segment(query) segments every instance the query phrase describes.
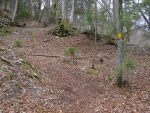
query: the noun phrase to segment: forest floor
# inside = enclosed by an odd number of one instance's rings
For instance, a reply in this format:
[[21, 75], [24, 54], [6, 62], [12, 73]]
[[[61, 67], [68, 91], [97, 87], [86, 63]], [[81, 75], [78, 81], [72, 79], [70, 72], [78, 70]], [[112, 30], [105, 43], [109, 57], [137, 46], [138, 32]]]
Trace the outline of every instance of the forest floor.
[[[116, 59], [116, 47], [112, 45], [108, 45], [100, 43], [101, 42], [97, 43], [97, 49], [95, 49], [94, 42], [90, 40], [83, 35], [75, 36], [70, 36], [62, 38], [56, 37], [58, 36], [47, 35], [48, 28], [14, 28], [13, 33], [9, 36], [0, 37], [0, 58], [0, 105], [0, 112], [5, 113], [74, 113], [150, 113], [150, 55], [146, 54], [149, 52], [137, 51], [129, 51], [126, 53], [128, 58], [134, 59], [136, 63], [136, 69], [129, 71], [124, 72], [124, 76], [128, 78], [130, 86], [126, 86], [125, 88], [119, 88], [114, 84]], [[77, 63], [71, 64], [64, 62], [64, 50], [68, 47], [75, 47], [79, 48]], [[97, 52], [95, 60], [96, 72], [89, 72], [93, 56]], [[22, 42], [21, 47], [15, 47], [14, 41], [19, 40]], [[90, 75], [89, 73], [95, 73]]]

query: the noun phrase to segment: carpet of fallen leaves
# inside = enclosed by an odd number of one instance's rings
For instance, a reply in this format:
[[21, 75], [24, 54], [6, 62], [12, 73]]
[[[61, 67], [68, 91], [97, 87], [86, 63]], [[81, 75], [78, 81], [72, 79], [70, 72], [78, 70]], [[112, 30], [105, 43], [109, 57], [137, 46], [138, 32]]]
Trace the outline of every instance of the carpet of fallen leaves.
[[[144, 52], [139, 50], [133, 51], [126, 51], [127, 57], [132, 58], [137, 62], [136, 69], [128, 72], [125, 72], [124, 76], [127, 76], [129, 81], [130, 86], [123, 88], [118, 88], [114, 83], [115, 79], [116, 51], [116, 47], [112, 45], [108, 45], [98, 42], [95, 50], [94, 42], [88, 39], [84, 35], [74, 36], [70, 36], [62, 38], [50, 35], [47, 35], [49, 28], [45, 29], [39, 28], [14, 28], [14, 31], [12, 35], [3, 37], [0, 37], [0, 47], [6, 49], [7, 52], [0, 55], [4, 55], [5, 57], [9, 56], [11, 57], [6, 58], [12, 65], [9, 64], [1, 65], [0, 76], [0, 112], [5, 113], [74, 113], [150, 113], [150, 55], [146, 54], [149, 52]], [[64, 51], [66, 47], [75, 47], [79, 48], [78, 58], [76, 64], [69, 64], [63, 61]], [[31, 65], [29, 66], [37, 71], [33, 74], [32, 70], [22, 69], [20, 64], [15, 62], [10, 62], [16, 60], [21, 62], [24, 57]], [[98, 71], [95, 75], [88, 75], [87, 71], [91, 66], [92, 58], [96, 51], [97, 53], [95, 60], [95, 66]], [[14, 47], [15, 40], [22, 40], [22, 47]], [[10, 72], [15, 72], [15, 78], [10, 78]], [[101, 60], [98, 59], [103, 59], [103, 63]], [[111, 75], [112, 79], [109, 79]], [[34, 74], [37, 76], [32, 76]]]

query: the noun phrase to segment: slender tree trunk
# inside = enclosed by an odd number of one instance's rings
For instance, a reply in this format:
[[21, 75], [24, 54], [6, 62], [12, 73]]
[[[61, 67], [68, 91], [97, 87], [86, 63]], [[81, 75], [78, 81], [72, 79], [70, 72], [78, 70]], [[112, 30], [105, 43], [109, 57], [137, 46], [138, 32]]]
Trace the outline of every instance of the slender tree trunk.
[[77, 26], [77, 0], [74, 0], [74, 11], [73, 22], [74, 26]]
[[62, 15], [62, 19], [66, 19], [66, 16], [65, 18], [66, 14], [65, 5], [65, 0], [61, 0], [61, 9]]
[[35, 16], [35, 5], [33, 1], [34, 0], [30, 0], [30, 4], [32, 17], [34, 20]]
[[[122, 87], [122, 50], [123, 44], [122, 37], [119, 37], [118, 35], [118, 42], [117, 57], [117, 69], [116, 82], [117, 86]], [[118, 34], [121, 34], [122, 32], [121, 27], [122, 29], [121, 25], [121, 21], [120, 23], [121, 17], [122, 4], [122, 0], [116, 0], [116, 29]]]
[[60, 7], [61, 1], [62, 0], [53, 0], [52, 3], [53, 8], [55, 17], [55, 22], [57, 25], [59, 18], [61, 17], [60, 13], [61, 14], [60, 12], [61, 8], [60, 9], [61, 5]]
[[37, 10], [38, 15], [37, 18], [40, 23], [41, 17], [41, 9], [42, 1], [40, 0], [38, 0], [38, 12]]
[[14, 22], [16, 15], [16, 14], [18, 7], [18, 0], [16, 0], [15, 6], [12, 18], [12, 22]]
[[113, 30], [116, 35], [116, 25], [115, 27], [116, 23], [116, 0], [113, 0], [113, 20], [114, 30]]
[[73, 26], [74, 18], [74, 14], [75, 6], [74, 2], [76, 1], [72, 0], [72, 6], [70, 18], [70, 24], [71, 22]]
[[95, 46], [97, 42], [97, 0], [95, 0]]

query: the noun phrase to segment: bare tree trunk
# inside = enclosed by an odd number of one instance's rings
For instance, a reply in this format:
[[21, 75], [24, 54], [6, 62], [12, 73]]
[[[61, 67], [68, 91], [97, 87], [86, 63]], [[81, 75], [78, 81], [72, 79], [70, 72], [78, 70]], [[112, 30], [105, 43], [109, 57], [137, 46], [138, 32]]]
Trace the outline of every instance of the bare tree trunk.
[[33, 1], [34, 0], [30, 0], [30, 4], [31, 10], [32, 18], [35, 18], [35, 5]]
[[16, 0], [15, 6], [12, 18], [12, 22], [14, 22], [16, 15], [16, 14], [18, 7], [18, 0]]
[[116, 21], [116, 0], [113, 0], [113, 22], [114, 24], [113, 23], [114, 26], [115, 31], [114, 29], [115, 33], [116, 31], [116, 27], [115, 29]]
[[55, 22], [56, 23], [58, 23], [59, 18], [62, 17], [60, 15], [60, 11], [61, 9], [60, 8], [61, 0], [52, 0], [52, 9], [54, 10]]
[[77, 0], [75, 0], [74, 3], [74, 9], [73, 22], [74, 26], [78, 25], [77, 24], [77, 13], [76, 15], [77, 11], [76, 13], [77, 9]]
[[61, 9], [62, 15], [62, 19], [66, 19], [66, 15], [65, 4], [65, 0], [61, 0]]
[[95, 46], [97, 42], [97, 0], [95, 0]]
[[74, 2], [76, 1], [72, 0], [72, 6], [70, 18], [70, 23], [72, 23], [73, 25], [74, 19], [74, 14], [75, 6]]
[[[116, 82], [117, 86], [122, 87], [122, 49], [123, 45], [122, 38], [121, 36], [118, 36], [118, 42], [117, 57], [117, 69]], [[122, 0], [116, 0], [116, 29], [118, 34], [121, 34], [122, 30], [121, 31], [122, 26], [121, 28], [121, 21], [120, 23], [121, 17], [122, 4]]]

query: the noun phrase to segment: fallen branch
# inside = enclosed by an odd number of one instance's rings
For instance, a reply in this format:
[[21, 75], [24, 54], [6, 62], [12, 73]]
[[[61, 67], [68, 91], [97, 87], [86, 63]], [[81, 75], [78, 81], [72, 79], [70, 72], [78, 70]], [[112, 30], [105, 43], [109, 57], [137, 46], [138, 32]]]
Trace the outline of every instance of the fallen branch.
[[[51, 55], [28, 55], [31, 56], [35, 56], [48, 57], [61, 58], [61, 56]], [[85, 59], [91, 58], [93, 56], [88, 56], [86, 57], [77, 57], [76, 59], [80, 60]]]
[[52, 55], [42, 55], [38, 54], [40, 55], [36, 54], [38, 55], [29, 55], [32, 56], [36, 56], [47, 57], [51, 57], [60, 58], [60, 56]]
[[[31, 56], [35, 56], [48, 57], [57, 58], [61, 58], [61, 56], [55, 55], [48, 55], [36, 54], [27, 54], [22, 52], [22, 53], [19, 54], [21, 55], [25, 56], [23, 55]], [[86, 57], [77, 57], [76, 59], [82, 60], [83, 59], [93, 58], [91, 57], [93, 56], [86, 56], [88, 57], [84, 56]]]
[[6, 59], [2, 56], [0, 56], [0, 59], [13, 67], [16, 67], [15, 64], [12, 63]]

